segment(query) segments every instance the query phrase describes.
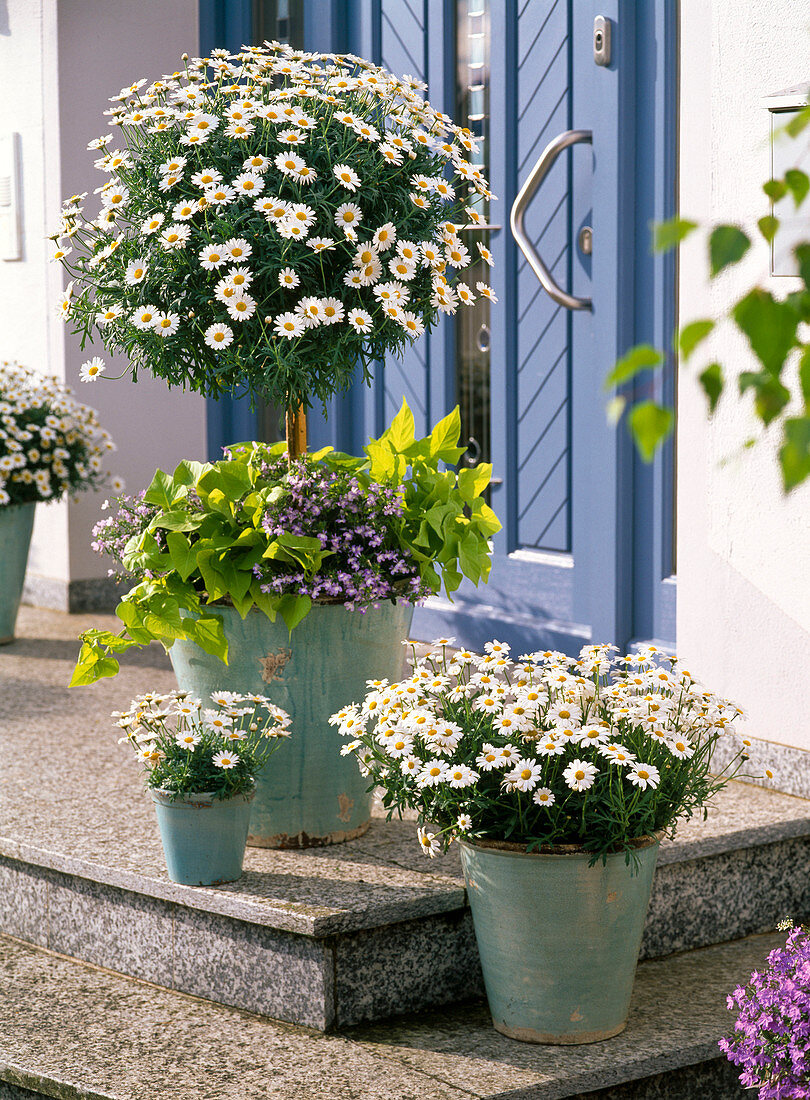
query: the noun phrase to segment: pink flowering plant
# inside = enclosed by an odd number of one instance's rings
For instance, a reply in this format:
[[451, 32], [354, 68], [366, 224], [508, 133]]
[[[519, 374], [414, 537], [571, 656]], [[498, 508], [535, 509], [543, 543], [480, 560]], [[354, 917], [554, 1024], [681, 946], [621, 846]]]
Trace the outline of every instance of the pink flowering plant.
[[164, 694], [148, 692], [136, 697], [127, 711], [112, 713], [117, 725], [126, 734], [121, 740], [128, 742], [145, 768], [145, 786], [176, 796], [204, 792], [219, 800], [252, 791], [256, 775], [288, 735], [289, 716], [263, 696], [215, 690], [205, 704], [182, 690]]
[[[90, 142], [101, 174], [100, 207], [86, 212], [86, 195], [74, 195], [64, 204], [54, 254], [70, 278], [62, 304], [63, 317], [83, 341], [98, 338], [108, 350], [126, 355], [134, 379], [143, 368], [171, 384], [216, 397], [236, 389], [290, 410], [347, 390], [357, 370], [369, 382], [372, 364], [402, 350], [434, 326], [439, 316], [470, 306], [479, 296], [494, 297], [488, 284], [465, 282], [460, 273], [491, 254], [480, 244], [474, 257], [459, 234], [463, 226], [482, 223], [481, 201], [491, 193], [475, 160], [475, 138], [420, 97], [426, 85], [409, 77], [400, 78], [355, 56], [304, 54], [275, 42], [233, 54], [218, 49], [209, 57], [184, 59], [184, 70], [149, 84], [142, 79], [121, 90], [108, 113], [118, 136], [104, 135]], [[105, 366], [94, 359], [83, 377], [95, 381]]]
[[[663, 832], [673, 833], [678, 822], [700, 809], [739, 772], [748, 756], [748, 744], [733, 731], [740, 709], [701, 688], [682, 664], [650, 647], [624, 657], [613, 656], [608, 645], [585, 646], [577, 659], [558, 652], [529, 653], [513, 663], [506, 643], [488, 642], [485, 656], [449, 649], [453, 639], [439, 639], [424, 659], [413, 658], [413, 675], [400, 683], [370, 683], [367, 696], [331, 717], [344, 739], [343, 754], [354, 754], [373, 787], [381, 788], [389, 814], [415, 809], [419, 822], [418, 837], [425, 855], [435, 856], [454, 839], [512, 842], [528, 850], [556, 850], [562, 845], [575, 845], [597, 858], [622, 850], [630, 856], [638, 840]], [[720, 739], [729, 741], [726, 767], [713, 773], [712, 755]]]
[[810, 1095], [810, 929], [806, 926], [792, 927], [789, 920], [779, 926], [784, 930], [790, 929], [785, 946], [771, 951], [764, 971], [754, 971], [748, 983], [735, 989], [727, 1001], [729, 1010], [739, 1012], [732, 1037], [719, 1040], [720, 1048], [731, 1062], [741, 1068], [740, 1082], [746, 1089], [758, 1088], [760, 1100], [806, 1100]]
[[453, 592], [465, 576], [475, 584], [488, 578], [492, 535], [501, 525], [482, 497], [491, 477], [491, 464], [456, 470], [445, 468], [461, 456], [459, 409], [439, 422], [428, 437], [415, 439], [413, 416], [405, 403], [388, 430], [367, 445], [365, 458], [341, 454], [329, 448], [288, 461], [284, 444], [247, 443], [228, 448], [228, 457], [216, 463], [181, 462], [172, 475], [159, 471], [141, 498], [123, 500], [118, 511], [95, 527], [95, 547], [111, 555], [136, 583], [116, 608], [124, 627], [121, 633], [87, 630], [71, 684], [86, 684], [118, 672], [117, 653], [157, 640], [168, 648], [177, 638], [187, 638], [227, 662], [227, 643], [216, 605], [232, 605], [243, 618], [255, 607], [274, 620], [280, 614], [291, 631], [309, 612], [314, 602], [339, 602], [360, 610], [382, 600], [417, 601], [430, 592]]

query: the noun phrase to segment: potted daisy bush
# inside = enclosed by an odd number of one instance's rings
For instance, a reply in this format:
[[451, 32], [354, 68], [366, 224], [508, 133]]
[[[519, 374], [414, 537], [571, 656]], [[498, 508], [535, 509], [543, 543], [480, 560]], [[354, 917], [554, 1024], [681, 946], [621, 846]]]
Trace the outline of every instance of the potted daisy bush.
[[[364, 689], [366, 678], [398, 677], [414, 598], [488, 577], [491, 535], [501, 526], [483, 499], [492, 466], [450, 471], [461, 455], [457, 410], [418, 440], [408, 406], [362, 457], [306, 451], [305, 410], [347, 390], [355, 378], [369, 383], [373, 365], [401, 351], [438, 321], [493, 291], [462, 279], [472, 261], [460, 228], [481, 221], [476, 205], [489, 186], [474, 163], [475, 141], [417, 94], [424, 87], [352, 56], [302, 54], [275, 43], [231, 55], [219, 50], [150, 85], [140, 80], [112, 98], [111, 121], [117, 136], [91, 141], [106, 179], [100, 189], [101, 210], [85, 216], [85, 195], [67, 202], [55, 243], [70, 278], [62, 313], [82, 341], [93, 338], [125, 356], [134, 379], [142, 370], [210, 397], [241, 393], [284, 410], [287, 444], [273, 451], [246, 442], [213, 464], [183, 463], [171, 474], [159, 470], [144, 496], [150, 519], [127, 537], [120, 562], [138, 584], [119, 606], [124, 631], [87, 633], [73, 683], [86, 683], [117, 670], [116, 652], [156, 639], [169, 647], [181, 686], [201, 696], [218, 686], [267, 694], [290, 712], [301, 758], [280, 787], [254, 800], [253, 841], [275, 846], [324, 843], [356, 836], [368, 826], [371, 804], [350, 762], [336, 760], [327, 716]], [[358, 542], [347, 556], [349, 534], [326, 521], [344, 489], [366, 502], [358, 513]], [[93, 360], [85, 373], [103, 380], [105, 363]]]
[[289, 733], [289, 716], [262, 696], [215, 691], [203, 702], [180, 690], [166, 693], [147, 692], [134, 698], [128, 710], [113, 713], [114, 719], [145, 769], [144, 777], [155, 807], [170, 880], [187, 885], [210, 885], [237, 880], [241, 875], [256, 776]]
[[[364, 698], [331, 717], [345, 741], [342, 752], [356, 758], [371, 787], [380, 788], [390, 815], [408, 809], [418, 813], [418, 839], [426, 855], [437, 856], [452, 840], [458, 840], [494, 1027], [513, 1038], [537, 1042], [580, 1043], [609, 1038], [625, 1026], [660, 838], [702, 807], [742, 768], [749, 746], [732, 731], [740, 709], [702, 689], [682, 665], [650, 647], [625, 657], [614, 657], [609, 646], [586, 646], [576, 660], [557, 652], [531, 653], [513, 662], [504, 643], [488, 642], [485, 656], [447, 649], [453, 639], [440, 639], [407, 680], [373, 685]], [[713, 771], [712, 757], [720, 739], [730, 741], [725, 769]]]
[[123, 482], [105, 469], [105, 458], [114, 447], [110, 434], [101, 427], [95, 410], [79, 402], [56, 377], [39, 375], [14, 362], [3, 361], [0, 365], [0, 645], [13, 641], [17, 614], [22, 593], [37, 501], [57, 501], [65, 495], [110, 484], [115, 492], [123, 490]]

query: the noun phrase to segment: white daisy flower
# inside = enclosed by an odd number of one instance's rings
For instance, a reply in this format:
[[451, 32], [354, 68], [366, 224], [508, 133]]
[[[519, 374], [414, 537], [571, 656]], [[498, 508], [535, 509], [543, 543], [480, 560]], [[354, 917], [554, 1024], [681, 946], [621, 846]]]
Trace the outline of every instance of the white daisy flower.
[[479, 293], [493, 302], [498, 302], [498, 299], [491, 287], [479, 280], [476, 284], [476, 288], [479, 292]]
[[217, 184], [205, 190], [203, 196], [207, 204], [216, 207], [229, 205], [234, 201], [236, 194], [232, 187], [222, 184]]
[[506, 778], [518, 791], [527, 792], [533, 790], [536, 786], [542, 774], [542, 767], [536, 760], [521, 758], [514, 765], [512, 771], [506, 774]]
[[217, 767], [228, 770], [234, 768], [239, 762], [240, 758], [238, 754], [230, 750], [224, 750], [214, 754], [212, 762]]
[[297, 273], [292, 268], [288, 267], [282, 269], [278, 274], [278, 280], [281, 287], [294, 288], [300, 284], [300, 279]]
[[274, 162], [275, 166], [284, 174], [293, 177], [297, 176], [300, 171], [305, 165], [304, 159], [292, 152], [281, 152], [276, 155]]
[[160, 234], [160, 243], [167, 251], [182, 248], [188, 240], [190, 236], [190, 230], [187, 225], [179, 224], [171, 224], [164, 229]]
[[175, 739], [177, 745], [182, 748], [193, 749], [201, 740], [201, 735], [194, 731], [190, 730], [182, 733], [178, 733]]
[[300, 314], [292, 312], [286, 312], [276, 317], [273, 322], [275, 334], [292, 339], [301, 336], [306, 329], [307, 323], [304, 317]]
[[449, 766], [445, 774], [445, 779], [452, 788], [459, 789], [473, 785], [479, 777], [478, 773], [466, 765], [462, 764], [454, 764]]
[[150, 304], [146, 304], [135, 310], [131, 317], [132, 324], [139, 329], [144, 330], [152, 328], [156, 317], [159, 312], [155, 306]]
[[592, 786], [598, 771], [595, 765], [575, 758], [563, 772], [563, 777], [566, 783], [572, 790], [581, 791], [587, 790]]
[[436, 758], [424, 762], [422, 769], [417, 778], [417, 785], [423, 789], [427, 787], [434, 787], [445, 781], [447, 777], [448, 767], [446, 761]]
[[353, 203], [345, 203], [338, 207], [335, 213], [334, 218], [335, 224], [341, 229], [354, 228], [362, 222], [362, 212], [359, 206]]
[[156, 315], [155, 321], [153, 326], [155, 331], [162, 337], [166, 337], [174, 335], [178, 330], [180, 322], [180, 318], [178, 314], [173, 312], [161, 312]]
[[694, 748], [686, 738], [677, 737], [665, 742], [672, 755], [679, 759], [690, 759], [694, 753]]
[[416, 831], [423, 855], [433, 858], [441, 852], [441, 843], [436, 838], [434, 833], [428, 832], [425, 828], [421, 827]]
[[373, 235], [372, 239], [379, 251], [383, 252], [388, 250], [395, 244], [397, 235], [395, 226], [391, 222], [387, 222], [376, 230]]
[[251, 136], [255, 130], [255, 125], [249, 121], [238, 122], [233, 120], [224, 130], [225, 136], [240, 140], [245, 140]]
[[241, 292], [227, 303], [227, 311], [232, 319], [242, 322], [247, 320], [255, 313], [256, 303], [254, 299], [246, 293]]
[[472, 827], [472, 819], [470, 815], [466, 813], [463, 813], [458, 816], [456, 824], [458, 829], [462, 832], [467, 833], [471, 831]]
[[148, 268], [146, 262], [141, 259], [135, 259], [127, 267], [125, 271], [125, 281], [128, 285], [132, 286], [136, 285], [144, 280], [147, 274]]
[[327, 251], [333, 249], [337, 243], [333, 239], [324, 237], [313, 237], [306, 242], [308, 247], [316, 252]]
[[556, 800], [554, 795], [550, 788], [546, 787], [536, 788], [533, 794], [533, 802], [542, 806], [549, 807], [554, 804]]
[[349, 311], [347, 319], [349, 324], [359, 333], [367, 333], [373, 330], [373, 322], [370, 314], [364, 310], [360, 309], [354, 309]]
[[246, 171], [235, 178], [232, 182], [231, 186], [237, 195], [247, 195], [256, 197], [264, 190], [265, 182], [261, 176], [251, 171]]
[[421, 767], [421, 762], [415, 755], [410, 755], [403, 758], [400, 762], [400, 771], [405, 776], [417, 776]]
[[629, 781], [643, 790], [648, 788], [655, 789], [658, 785], [660, 781], [660, 775], [657, 769], [652, 765], [641, 763], [634, 764], [626, 773], [626, 777]]
[[336, 298], [326, 298], [321, 300], [323, 320], [323, 324], [333, 324], [341, 322], [344, 318], [345, 314], [344, 306], [340, 300]]
[[425, 325], [416, 313], [404, 311], [398, 320], [402, 327], [408, 334], [413, 341], [425, 333]]
[[349, 165], [343, 164], [338, 164], [333, 167], [333, 173], [340, 184], [347, 189], [353, 192], [356, 191], [360, 183], [360, 177]]
[[104, 311], [96, 314], [95, 321], [98, 326], [103, 326], [117, 319], [123, 312], [122, 307], [114, 304]]
[[177, 203], [174, 207], [172, 212], [172, 216], [175, 221], [187, 221], [197, 212], [197, 208], [196, 204], [184, 200]]
[[477, 248], [482, 258], [489, 266], [493, 266], [494, 260], [491, 253], [481, 242], [477, 242]]
[[291, 174], [298, 183], [311, 184], [317, 178], [317, 174], [315, 170], [308, 165], [304, 164]]
[[106, 369], [104, 362], [100, 357], [93, 357], [82, 365], [80, 372], [80, 380], [84, 382], [91, 382], [96, 380]]
[[268, 170], [270, 166], [270, 159], [259, 154], [256, 154], [246, 159], [243, 164], [243, 170], [257, 174], [262, 174]]
[[470, 289], [466, 284], [459, 282], [455, 288], [458, 299], [463, 305], [472, 305], [477, 300]]
[[408, 260], [402, 257], [396, 257], [388, 262], [388, 269], [396, 278], [407, 282], [412, 280], [415, 276], [417, 269], [416, 263], [412, 260]]
[[191, 177], [191, 182], [205, 190], [212, 188], [221, 183], [223, 178], [221, 173], [214, 168], [205, 168], [195, 173]]
[[238, 262], [247, 259], [252, 253], [252, 247], [244, 238], [231, 238], [221, 246], [228, 260]]
[[212, 325], [205, 331], [204, 338], [206, 345], [214, 349], [228, 347], [232, 342], [234, 337], [233, 330], [225, 324], [218, 323]]
[[156, 213], [147, 218], [141, 225], [141, 232], [147, 235], [154, 234], [161, 226], [165, 220], [165, 215], [162, 213]]
[[224, 245], [208, 245], [199, 252], [199, 260], [201, 265], [204, 269], [211, 270], [219, 268], [229, 260], [229, 256]]

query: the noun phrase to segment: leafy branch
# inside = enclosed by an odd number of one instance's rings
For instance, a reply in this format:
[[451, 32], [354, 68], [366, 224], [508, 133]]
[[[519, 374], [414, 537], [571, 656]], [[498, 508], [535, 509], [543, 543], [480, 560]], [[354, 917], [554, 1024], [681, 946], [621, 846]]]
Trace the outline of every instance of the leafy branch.
[[[762, 286], [754, 286], [730, 305], [725, 318], [745, 337], [758, 363], [758, 369], [741, 372], [735, 381], [739, 395], [752, 394], [755, 415], [765, 428], [774, 423], [781, 428], [781, 443], [778, 454], [785, 493], [793, 489], [810, 477], [810, 344], [802, 327], [810, 321], [810, 239], [802, 241], [793, 248], [802, 287], [781, 299]], [[621, 394], [610, 403], [611, 419], [618, 420], [627, 408], [627, 424], [642, 458], [649, 463], [674, 430], [674, 409], [653, 400], [633, 403]], [[742, 261], [752, 246], [752, 237], [739, 226], [719, 223], [711, 229], [708, 239], [708, 267], [712, 280]], [[626, 384], [643, 371], [657, 369], [666, 361], [663, 352], [648, 345], [634, 346], [614, 367], [605, 381], [606, 390]], [[791, 196], [795, 210], [800, 210], [810, 191], [810, 178], [798, 168], [791, 168], [781, 177], [763, 184], [763, 193], [774, 203]], [[703, 317], [686, 324], [675, 335], [674, 348], [684, 364], [717, 328], [718, 321]], [[714, 360], [698, 376], [711, 416], [731, 386], [728, 368]], [[699, 227], [697, 223], [676, 217], [654, 227], [654, 248], [661, 252], [675, 248]], [[781, 222], [773, 213], [758, 219], [756, 232], [771, 246]], [[794, 138], [810, 124], [810, 106], [797, 114], [784, 129]], [[795, 382], [787, 368], [797, 358], [798, 372]], [[790, 406], [798, 410], [793, 416], [786, 413]]]

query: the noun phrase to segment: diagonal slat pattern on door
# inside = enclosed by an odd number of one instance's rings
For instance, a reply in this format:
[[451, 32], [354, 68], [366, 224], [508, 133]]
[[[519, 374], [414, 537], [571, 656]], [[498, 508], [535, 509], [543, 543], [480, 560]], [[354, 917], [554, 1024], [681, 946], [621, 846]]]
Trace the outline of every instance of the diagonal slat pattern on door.
[[[517, 489], [516, 537], [518, 546], [559, 551], [570, 551], [570, 462], [569, 315], [543, 292], [531, 267], [520, 256], [517, 275], [517, 361], [514, 367], [517, 405], [514, 429], [516, 436], [514, 479]], [[516, 75], [518, 188], [523, 184], [545, 146], [557, 134], [569, 128], [570, 80], [567, 0], [527, 0], [519, 10], [517, 53], [519, 61]], [[567, 287], [570, 262], [568, 176], [567, 156], [558, 160], [528, 208], [523, 224], [559, 285]]]

